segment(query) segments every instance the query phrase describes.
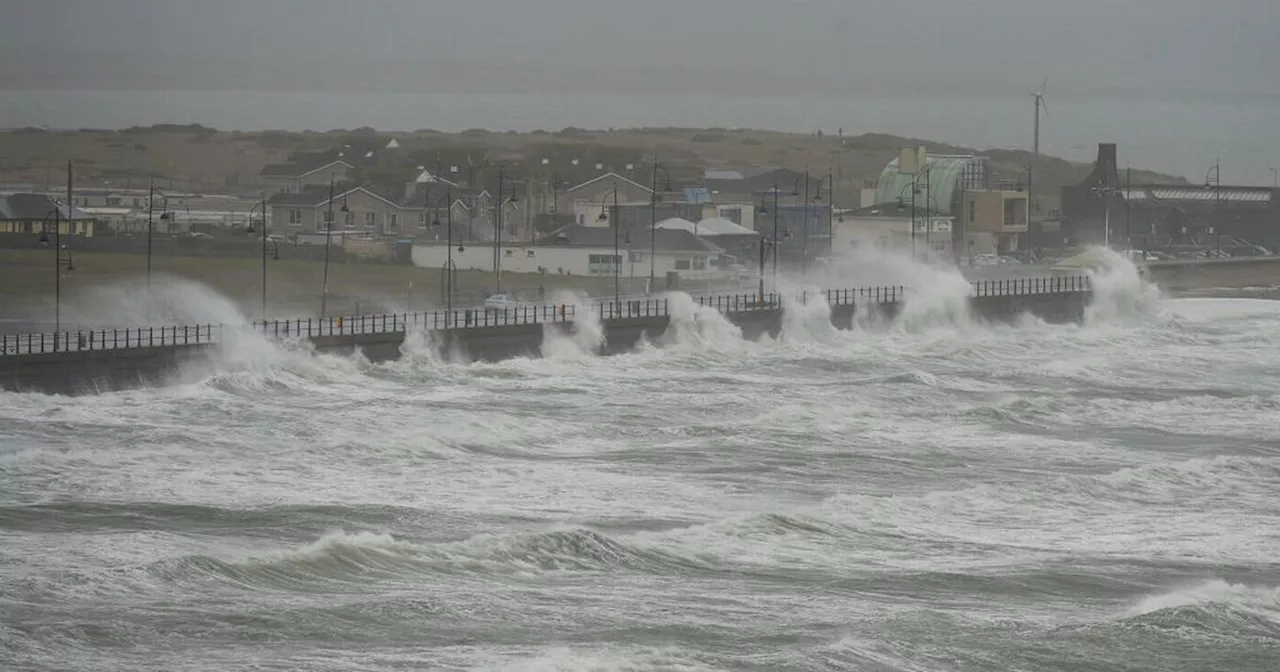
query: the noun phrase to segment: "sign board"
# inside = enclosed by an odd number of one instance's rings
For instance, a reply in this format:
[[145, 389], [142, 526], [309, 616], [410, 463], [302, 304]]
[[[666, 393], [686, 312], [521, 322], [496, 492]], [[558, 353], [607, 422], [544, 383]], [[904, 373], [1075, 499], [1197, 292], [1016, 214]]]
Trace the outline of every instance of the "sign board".
[[949, 218], [934, 218], [929, 220], [923, 219], [919, 219], [915, 221], [914, 228], [917, 233], [950, 233], [952, 230], [952, 220]]
[[915, 147], [901, 147], [899, 156], [898, 171], [903, 174], [916, 175], [923, 171], [927, 160], [927, 149], [923, 146]]

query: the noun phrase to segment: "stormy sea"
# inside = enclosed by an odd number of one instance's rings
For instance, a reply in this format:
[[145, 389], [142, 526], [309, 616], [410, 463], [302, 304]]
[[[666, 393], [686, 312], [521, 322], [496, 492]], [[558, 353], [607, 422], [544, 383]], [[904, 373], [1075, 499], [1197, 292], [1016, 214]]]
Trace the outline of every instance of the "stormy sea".
[[1234, 298], [1171, 299], [1120, 265], [1101, 274], [1082, 324], [987, 324], [969, 314], [954, 282], [919, 286], [896, 321], [835, 332], [822, 305], [789, 305], [782, 335], [749, 342], [724, 318], [673, 294], [674, 325], [627, 355], [595, 357], [592, 325], [545, 343], [542, 357], [472, 364], [439, 357], [420, 334], [408, 339], [402, 360], [381, 364], [244, 338], [221, 354], [219, 369], [163, 387], [78, 397], [0, 393], [0, 670], [472, 670], [1273, 671], [1280, 661], [1280, 302]]

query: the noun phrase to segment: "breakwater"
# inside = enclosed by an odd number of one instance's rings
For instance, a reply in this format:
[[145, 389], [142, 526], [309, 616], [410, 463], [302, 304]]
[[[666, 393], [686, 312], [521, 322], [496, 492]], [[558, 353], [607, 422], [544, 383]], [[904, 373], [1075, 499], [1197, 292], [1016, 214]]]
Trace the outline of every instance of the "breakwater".
[[[541, 355], [545, 338], [559, 334], [572, 334], [595, 324], [600, 355], [631, 351], [643, 340], [660, 336], [678, 320], [698, 320], [697, 310], [715, 310], [743, 331], [744, 339], [779, 336], [788, 306], [826, 305], [832, 326], [851, 330], [860, 319], [869, 324], [892, 322], [918, 294], [903, 286], [881, 287], [833, 289], [815, 292], [724, 294], [690, 298], [693, 314], [673, 313], [672, 299], [667, 296], [586, 304], [534, 305], [503, 309], [479, 309], [271, 321], [242, 325], [201, 324], [3, 336], [0, 340], [0, 388], [26, 392], [81, 394], [170, 382], [180, 370], [216, 366], [216, 360], [227, 347], [263, 337], [280, 343], [305, 343], [320, 352], [361, 352], [372, 361], [383, 361], [400, 357], [407, 335], [419, 332], [442, 356], [470, 361]], [[968, 289], [966, 308], [975, 319], [1005, 322], [1025, 313], [1058, 324], [1081, 320], [1092, 286], [1086, 276], [1057, 276], [973, 282]]]

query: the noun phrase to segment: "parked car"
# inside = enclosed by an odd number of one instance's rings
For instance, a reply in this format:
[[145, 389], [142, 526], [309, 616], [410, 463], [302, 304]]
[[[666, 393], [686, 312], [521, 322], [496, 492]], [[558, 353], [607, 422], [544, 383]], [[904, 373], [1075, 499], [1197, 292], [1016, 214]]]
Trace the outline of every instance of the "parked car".
[[499, 310], [516, 307], [520, 304], [509, 295], [505, 294], [495, 294], [485, 299], [484, 304], [484, 308]]

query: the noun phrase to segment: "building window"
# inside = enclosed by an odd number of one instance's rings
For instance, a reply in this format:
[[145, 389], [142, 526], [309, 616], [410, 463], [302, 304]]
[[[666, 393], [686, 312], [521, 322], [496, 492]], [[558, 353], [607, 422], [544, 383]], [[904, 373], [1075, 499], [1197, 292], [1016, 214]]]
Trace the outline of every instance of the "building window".
[[696, 257], [693, 261], [693, 270], [706, 270], [707, 266], [705, 258], [701, 257]]
[[719, 213], [720, 217], [741, 225], [742, 221], [742, 208], [737, 207], [735, 208], [722, 208]]
[[377, 224], [377, 212], [365, 212], [365, 228], [376, 228]]
[[322, 214], [322, 221], [327, 227], [333, 223], [333, 212], [330, 210], [325, 210]]
[[976, 222], [976, 205], [975, 201], [971, 199], [968, 203], [968, 209], [969, 223], [972, 224]]
[[428, 225], [428, 215], [426, 212], [419, 214], [418, 221], [418, 228], [422, 229], [426, 229]]
[[629, 252], [629, 262], [635, 263], [644, 261], [644, 254], [639, 252]]
[[392, 231], [398, 230], [398, 216], [395, 212], [388, 215], [388, 229]]
[[512, 257], [514, 252], [510, 249], [506, 249], [505, 252], [504, 256], [507, 257]]
[[675, 270], [691, 270], [691, 264], [690, 260], [686, 259], [679, 259], [675, 261]]
[[535, 251], [531, 249], [526, 251], [526, 257], [531, 258], [535, 257]]
[[296, 209], [291, 209], [289, 212], [289, 225], [301, 225], [302, 221], [302, 214], [300, 210]]
[[588, 273], [591, 275], [613, 275], [615, 272], [615, 267], [621, 267], [621, 256], [593, 254], [589, 256], [589, 264]]
[[353, 228], [355, 225], [355, 215], [353, 211], [349, 211], [344, 214], [344, 226], [347, 228]]

